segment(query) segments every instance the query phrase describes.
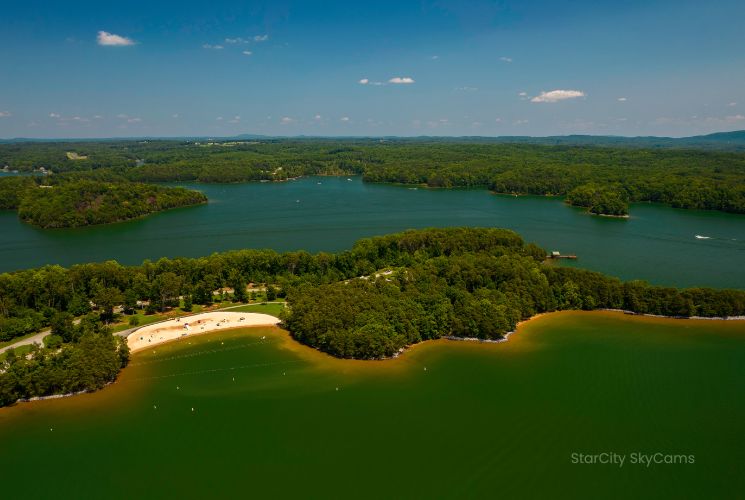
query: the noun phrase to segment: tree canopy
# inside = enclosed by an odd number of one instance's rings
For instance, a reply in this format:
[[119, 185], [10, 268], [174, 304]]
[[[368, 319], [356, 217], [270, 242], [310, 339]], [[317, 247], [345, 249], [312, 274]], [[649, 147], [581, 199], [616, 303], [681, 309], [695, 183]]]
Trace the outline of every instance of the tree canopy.
[[[152, 182], [178, 181], [217, 182], [278, 181], [303, 175], [341, 175], [362, 174], [365, 181], [425, 185], [431, 187], [483, 187], [499, 193], [567, 196], [573, 204], [587, 207], [594, 213], [620, 215], [628, 211], [628, 202], [657, 202], [675, 207], [745, 213], [745, 153], [684, 149], [579, 145], [544, 145], [515, 142], [507, 143], [450, 138], [438, 140], [431, 139], [271, 139], [236, 141], [106, 141], [79, 143], [40, 143], [0, 145], [0, 163], [22, 170], [44, 168], [54, 174], [74, 173], [81, 178]], [[589, 190], [594, 193], [592, 203], [579, 205]], [[81, 159], [70, 159], [67, 152], [75, 152]]]

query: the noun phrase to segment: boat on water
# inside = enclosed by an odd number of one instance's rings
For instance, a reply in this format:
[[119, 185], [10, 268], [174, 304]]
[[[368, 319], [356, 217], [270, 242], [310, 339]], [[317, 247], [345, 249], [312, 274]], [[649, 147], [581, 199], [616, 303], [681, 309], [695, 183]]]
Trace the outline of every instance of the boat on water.
[[707, 236], [699, 235], [695, 235], [696, 240], [697, 239], [701, 239], [704, 240], [711, 239], [711, 237]]

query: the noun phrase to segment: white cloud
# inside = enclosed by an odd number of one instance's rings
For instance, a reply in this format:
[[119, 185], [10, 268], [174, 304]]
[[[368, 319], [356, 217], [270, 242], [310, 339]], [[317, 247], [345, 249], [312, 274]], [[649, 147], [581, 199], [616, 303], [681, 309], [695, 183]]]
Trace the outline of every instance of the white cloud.
[[576, 90], [553, 90], [548, 92], [544, 91], [539, 95], [532, 98], [530, 102], [539, 103], [553, 103], [569, 99], [584, 97], [586, 93]]
[[625, 97], [619, 97], [617, 100], [620, 102], [626, 102], [627, 100], [627, 98]]
[[225, 38], [224, 42], [228, 44], [240, 44], [249, 43], [249, 41], [244, 39], [240, 37], [235, 37], [237, 38]]
[[519, 95], [521, 97], [525, 97], [527, 96], [527, 92], [522, 91], [524, 92], [519, 92], [518, 96]]
[[102, 46], [130, 46], [136, 44], [132, 39], [104, 31], [99, 31], [97, 35], [97, 43]]
[[135, 117], [127, 119], [127, 123], [139, 123], [143, 120], [140, 118]]
[[13, 115], [10, 112], [6, 111], [0, 111], [0, 117], [9, 117]]
[[53, 112], [49, 114], [50, 119], [51, 118], [55, 118], [56, 119], [61, 118], [61, 115]]
[[364, 85], [368, 84], [369, 83], [369, 79], [367, 78], [361, 78], [358, 83]]
[[461, 87], [457, 87], [453, 90], [459, 91], [466, 92], [474, 92], [478, 90], [478, 88], [474, 87], [467, 86], [463, 86]]
[[263, 42], [268, 40], [269, 39], [269, 35], [265, 34], [263, 35], [255, 35], [252, 39], [256, 42]]
[[345, 122], [349, 122], [350, 120], [350, 118], [346, 116], [340, 118], [340, 121]]
[[93, 118], [98, 120], [103, 119], [103, 116], [99, 115], [94, 115], [94, 117]]
[[281, 118], [280, 123], [283, 125], [288, 125], [293, 123], [296, 121], [292, 118], [286, 116]]
[[316, 114], [314, 117], [315, 120], [321, 120], [322, 116], [320, 114]]
[[414, 79], [410, 77], [394, 77], [390, 79], [389, 78], [388, 82], [394, 84], [411, 84], [416, 83]]
[[431, 60], [437, 60], [441, 57], [438, 55], [434, 55], [429, 58]]
[[224, 47], [221, 45], [204, 44], [203, 43], [202, 48], [206, 49], [217, 50], [222, 50]]
[[244, 50], [243, 52], [242, 50], [242, 54], [247, 55], [245, 56], [250, 56], [254, 53], [253, 52], [248, 50]]
[[745, 116], [741, 114], [736, 114], [738, 115], [728, 116], [725, 117], [725, 121], [729, 123], [737, 122], [745, 120]]
[[223, 119], [223, 117], [222, 116], [218, 116], [216, 119], [216, 121], [222, 121]]
[[515, 121], [512, 123], [515, 125], [523, 125], [529, 123], [529, 120], [525, 119], [519, 119]]
[[513, 62], [513, 58], [504, 56], [499, 58], [501, 62], [502, 61], [507, 63], [511, 63]]
[[128, 117], [128, 115], [124, 114], [118, 114], [116, 117], [120, 119], [127, 119]]
[[241, 118], [239, 115], [235, 115], [234, 118], [229, 121], [229, 123], [236, 124], [240, 122]]
[[177, 119], [181, 116], [177, 113], [176, 113], [172, 115], [172, 118]]
[[732, 102], [728, 103], [728, 106], [733, 107], [737, 106], [737, 102]]

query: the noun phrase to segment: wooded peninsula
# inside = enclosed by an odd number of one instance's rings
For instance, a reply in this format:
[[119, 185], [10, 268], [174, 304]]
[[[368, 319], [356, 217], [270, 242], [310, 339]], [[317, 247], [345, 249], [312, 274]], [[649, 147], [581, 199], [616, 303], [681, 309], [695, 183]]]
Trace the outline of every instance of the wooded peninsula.
[[17, 399], [80, 390], [92, 390], [110, 382], [129, 357], [127, 348], [106, 327], [120, 307], [124, 315], [132, 314], [138, 303], [147, 303], [152, 311], [163, 311], [183, 303], [209, 305], [215, 300], [214, 291], [231, 287], [233, 301], [245, 302], [247, 282], [267, 284], [267, 295], [285, 297], [288, 305], [281, 318], [295, 340], [341, 358], [376, 359], [391, 357], [405, 347], [425, 340], [451, 336], [491, 340], [500, 339], [521, 321], [539, 313], [570, 309], [621, 309], [637, 313], [682, 317], [728, 317], [745, 315], [745, 291], [702, 288], [681, 289], [652, 286], [642, 281], [624, 282], [592, 271], [554, 266], [546, 262], [546, 251], [505, 229], [450, 228], [418, 230], [360, 240], [349, 250], [335, 254], [260, 250], [232, 251], [199, 258], [162, 259], [137, 266], [123, 266], [113, 261], [68, 267], [48, 266], [0, 275], [0, 341], [7, 341], [51, 325], [52, 335], [44, 348], [36, 348], [27, 358], [11, 355], [0, 365], [0, 405], [13, 404]]
[[[205, 202], [203, 195], [162, 187], [156, 192], [141, 184], [125, 187], [127, 183], [179, 182], [225, 183], [260, 181], [282, 181], [304, 175], [362, 175], [364, 181], [426, 186], [434, 188], [487, 188], [497, 193], [563, 196], [569, 204], [587, 208], [593, 214], [627, 216], [630, 202], [656, 202], [679, 208], [745, 213], [745, 153], [714, 150], [584, 145], [552, 145], [448, 139], [381, 139], [285, 139], [194, 141], [169, 140], [17, 143], [0, 145], [0, 165], [21, 172], [42, 172], [47, 174], [23, 181], [0, 178], [1, 208], [18, 208], [23, 219], [46, 228], [119, 221], [167, 208]], [[67, 201], [64, 189], [29, 189], [34, 185], [72, 186], [88, 181], [80, 186], [89, 194], [81, 207]], [[127, 191], [134, 206], [123, 208], [117, 202], [122, 191]]]

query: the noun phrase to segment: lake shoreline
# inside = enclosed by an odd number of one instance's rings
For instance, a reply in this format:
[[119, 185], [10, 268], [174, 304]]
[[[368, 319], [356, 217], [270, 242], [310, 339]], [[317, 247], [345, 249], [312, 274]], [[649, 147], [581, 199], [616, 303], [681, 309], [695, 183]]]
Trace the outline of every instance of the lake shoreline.
[[239, 328], [270, 326], [277, 326], [281, 321], [276, 317], [260, 313], [221, 311], [211, 311], [185, 316], [181, 316], [144, 326], [130, 333], [126, 337], [130, 352], [134, 353], [157, 346], [217, 331]]
[[[500, 344], [507, 343], [515, 333], [519, 333], [521, 329], [541, 318], [576, 315], [616, 317], [620, 319], [625, 317], [629, 318], [668, 321], [691, 320], [691, 322], [710, 320], [727, 322], [732, 321], [745, 321], [745, 317], [716, 318], [696, 317], [675, 317], [637, 313], [615, 309], [597, 309], [592, 311], [576, 310], [564, 310], [539, 313], [517, 323], [514, 330], [507, 332], [502, 339], [482, 339], [470, 337], [462, 337], [444, 336], [437, 339], [430, 339], [406, 346], [402, 348], [392, 356], [376, 359], [366, 359], [340, 358], [296, 340], [289, 331], [283, 328], [281, 323], [260, 325], [233, 325], [223, 328], [215, 328], [199, 333], [193, 333], [187, 336], [204, 336], [212, 333], [265, 327], [273, 327], [279, 329], [294, 348], [303, 348], [315, 354], [320, 354], [330, 360], [344, 362], [353, 362], [370, 367], [374, 366], [387, 365], [392, 366], [398, 364], [388, 362], [405, 359], [406, 355], [421, 347], [426, 347], [441, 343], [452, 342], [482, 344]], [[17, 400], [14, 404], [6, 406], [7, 409], [13, 407], [20, 403], [30, 403], [47, 400], [65, 398], [80, 395], [97, 393], [116, 382], [121, 374], [121, 370], [116, 380], [108, 383], [100, 389], [61, 394], [57, 394]], [[167, 344], [172, 345], [183, 338], [182, 336], [156, 344], [161, 346]], [[132, 351], [133, 354], [141, 353], [151, 346], [145, 346]], [[232, 313], [237, 315], [254, 313]]]

